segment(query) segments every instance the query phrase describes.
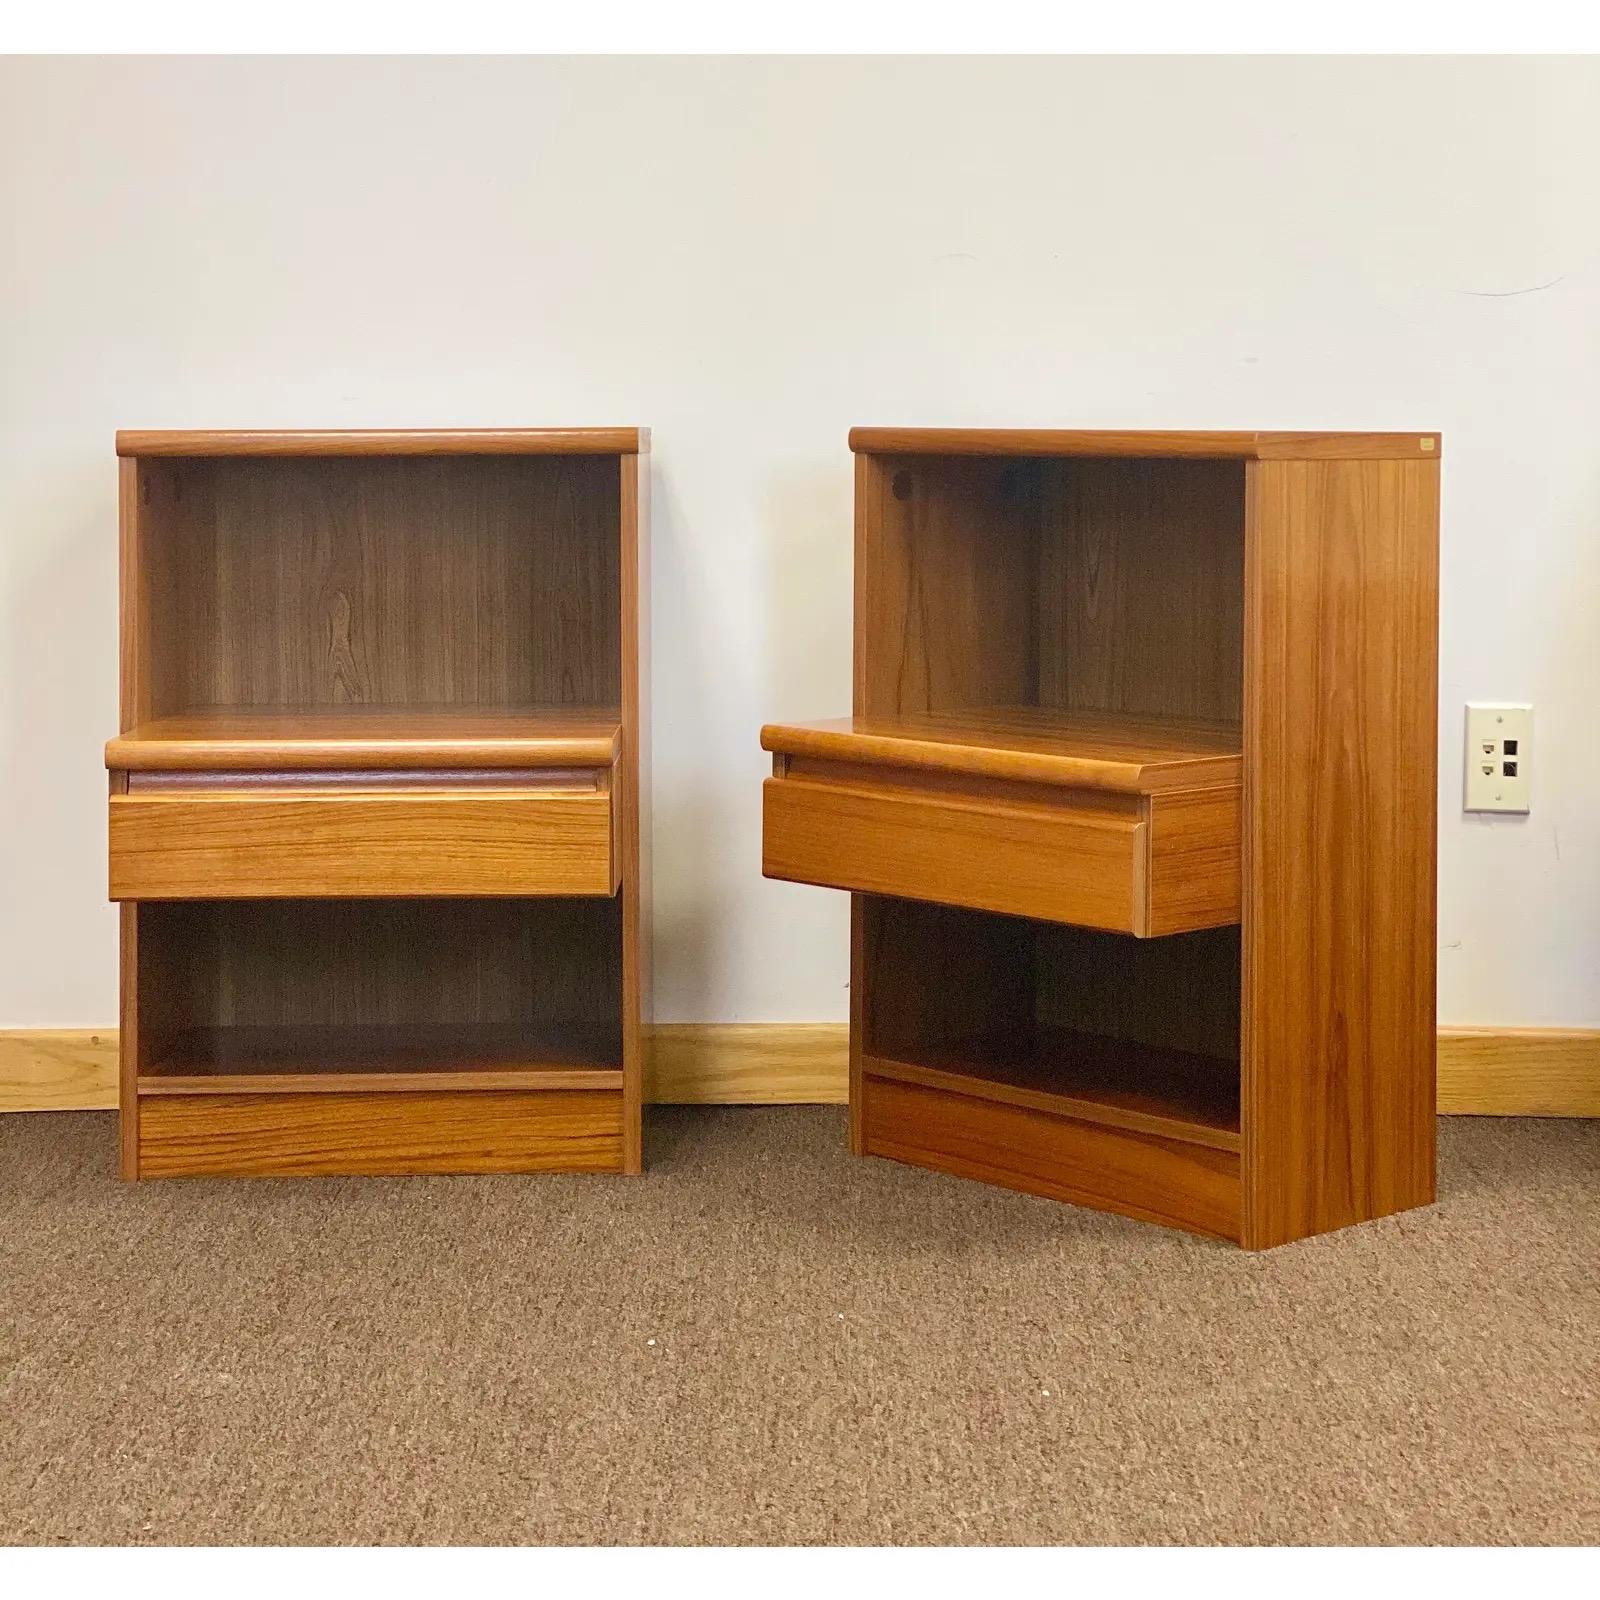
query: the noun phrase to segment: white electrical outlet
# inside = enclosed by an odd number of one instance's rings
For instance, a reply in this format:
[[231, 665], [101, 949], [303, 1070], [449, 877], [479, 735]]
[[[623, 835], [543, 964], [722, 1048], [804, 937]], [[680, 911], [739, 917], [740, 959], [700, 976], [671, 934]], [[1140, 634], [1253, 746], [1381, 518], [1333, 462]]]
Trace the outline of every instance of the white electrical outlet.
[[1527, 813], [1530, 809], [1530, 765], [1532, 752], [1533, 708], [1529, 704], [1467, 703], [1466, 711], [1464, 810], [1471, 812]]

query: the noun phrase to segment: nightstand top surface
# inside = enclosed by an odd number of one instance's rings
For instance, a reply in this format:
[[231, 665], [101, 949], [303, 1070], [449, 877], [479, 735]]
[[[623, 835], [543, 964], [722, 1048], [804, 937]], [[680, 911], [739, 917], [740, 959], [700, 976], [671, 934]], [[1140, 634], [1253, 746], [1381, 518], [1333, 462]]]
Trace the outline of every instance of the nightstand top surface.
[[849, 447], [856, 453], [887, 455], [948, 455], [1112, 458], [1279, 459], [1440, 459], [1441, 441], [1439, 433], [1196, 431], [856, 427], [849, 432]]
[[288, 457], [511, 455], [611, 455], [648, 453], [648, 428], [581, 427], [573, 428], [313, 430], [120, 430], [115, 437], [119, 457]]

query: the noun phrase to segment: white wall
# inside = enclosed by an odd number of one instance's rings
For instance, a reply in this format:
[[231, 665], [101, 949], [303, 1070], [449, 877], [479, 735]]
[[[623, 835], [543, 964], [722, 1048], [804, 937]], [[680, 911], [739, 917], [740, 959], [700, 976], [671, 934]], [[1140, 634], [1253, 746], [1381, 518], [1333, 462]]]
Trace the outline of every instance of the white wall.
[[[1440, 1011], [1444, 1021], [1600, 1024], [1600, 544], [1600, 69], [1594, 61], [938, 60], [229, 61], [136, 59], [0, 63], [0, 199], [9, 236], [0, 285], [0, 749], [0, 1027], [105, 1025], [115, 1018], [114, 916], [105, 903], [103, 741], [115, 724], [115, 427], [644, 423], [654, 428], [656, 1011], [663, 1020], [832, 1019], [846, 1015], [845, 898], [759, 878], [760, 722], [848, 711], [852, 423], [1442, 429], [1445, 441], [1441, 798]], [[1459, 811], [1461, 703], [1469, 696], [1535, 700], [1540, 748], [1531, 819], [1464, 820]]]

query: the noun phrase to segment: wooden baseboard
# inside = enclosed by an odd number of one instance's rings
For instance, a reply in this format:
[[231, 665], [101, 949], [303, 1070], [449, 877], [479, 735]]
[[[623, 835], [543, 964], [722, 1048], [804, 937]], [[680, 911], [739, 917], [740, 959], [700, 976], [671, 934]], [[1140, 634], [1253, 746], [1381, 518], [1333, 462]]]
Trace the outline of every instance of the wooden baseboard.
[[0, 1030], [0, 1111], [79, 1110], [115, 1109], [118, 1099], [118, 1034], [115, 1028], [96, 1030]]
[[[843, 1104], [847, 1098], [848, 1031], [844, 1024], [663, 1024], [649, 1029], [645, 1097], [656, 1104]], [[1441, 1113], [1516, 1116], [1600, 1116], [1600, 1029], [1510, 1030], [1449, 1028], [1439, 1035], [1438, 1106]], [[116, 1105], [117, 1037], [115, 1029], [0, 1031], [0, 1111], [108, 1109]]]
[[705, 1104], [843, 1104], [848, 1102], [848, 1026], [844, 1024], [655, 1024], [646, 1030], [645, 1098], [652, 1103]]
[[[843, 1024], [662, 1025], [647, 1029], [645, 1097], [653, 1103], [704, 1104], [844, 1104], [848, 1098], [848, 1027]], [[110, 1110], [117, 1105], [117, 1030], [0, 1030], [0, 1111]]]
[[1600, 1117], [1600, 1029], [1441, 1029], [1439, 1033], [1437, 1104], [1441, 1114]]

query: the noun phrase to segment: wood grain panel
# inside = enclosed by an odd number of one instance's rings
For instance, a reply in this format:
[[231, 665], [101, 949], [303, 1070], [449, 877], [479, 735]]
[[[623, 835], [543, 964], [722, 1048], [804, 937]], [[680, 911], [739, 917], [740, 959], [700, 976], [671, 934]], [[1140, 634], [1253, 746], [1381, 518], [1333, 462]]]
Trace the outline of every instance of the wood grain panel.
[[859, 457], [855, 593], [856, 649], [855, 715], [889, 717], [987, 706], [1029, 704], [1037, 695], [1037, 505], [1026, 470], [1005, 463]]
[[864, 1079], [864, 1143], [866, 1152], [960, 1176], [1229, 1239], [1238, 1239], [1240, 1219], [1239, 1157], [1233, 1153], [1085, 1123], [1031, 1109], [873, 1077], [869, 1070]]
[[[884, 910], [908, 909], [914, 914], [923, 909], [942, 911], [947, 908], [921, 908], [914, 902], [895, 901], [854, 893], [850, 897], [849, 1027], [848, 1044], [848, 1142], [852, 1155], [865, 1155], [863, 1108], [864, 1063], [869, 1039], [875, 1039], [874, 1015], [892, 1018], [903, 982], [897, 986], [892, 977], [893, 942], [887, 942], [888, 961], [879, 956], [887, 945], [882, 932], [884, 919], [878, 914]], [[935, 974], [923, 974], [924, 987], [933, 983]]]
[[1005, 1034], [1032, 1016], [1035, 941], [1042, 924], [939, 904], [860, 894], [853, 897], [860, 914], [861, 1012], [852, 1038], [867, 1056], [907, 1059], [944, 1040]]
[[1222, 787], [1153, 794], [1148, 801], [1149, 909], [1144, 932], [1151, 937], [1239, 922], [1241, 909], [1241, 790], [1236, 784]]
[[1202, 1054], [1226, 1062], [1236, 1077], [1240, 1046], [1240, 935], [1234, 926], [1139, 940], [1061, 925], [1039, 925], [1032, 957], [1034, 1019], [1040, 1027], [1060, 1027], [1153, 1047]]
[[458, 1093], [202, 1095], [147, 1098], [140, 1107], [139, 1166], [140, 1177], [380, 1175], [621, 1171], [622, 1098], [620, 1092], [572, 1091], [541, 1094]]
[[145, 459], [139, 471], [153, 498], [142, 508], [141, 535], [151, 573], [151, 624], [147, 646], [156, 716], [221, 707], [458, 706], [492, 710], [531, 706], [614, 706], [620, 704], [619, 486], [614, 456], [498, 458]]
[[[136, 564], [123, 581], [143, 591], [143, 604], [135, 653], [145, 686], [136, 719], [121, 723], [124, 734], [180, 707], [209, 703], [218, 697], [206, 684], [217, 663], [201, 659], [232, 619], [222, 611], [214, 474], [205, 463], [185, 471], [182, 463], [125, 460], [119, 465], [136, 469], [138, 534], [132, 546], [125, 543], [124, 558]], [[253, 634], [270, 626], [270, 617], [256, 610], [252, 618]], [[261, 593], [245, 601], [260, 606], [269, 598]]]
[[[892, 494], [890, 474], [882, 459], [862, 452], [854, 455], [852, 657], [852, 712], [857, 716], [894, 716], [926, 707], [900, 705], [898, 669], [888, 655], [899, 650], [905, 619], [903, 592], [908, 581], [909, 554], [903, 537], [886, 528], [886, 505]], [[900, 624], [881, 649], [874, 631], [881, 616]]]
[[1431, 1202], [1434, 1196], [1435, 1004], [1434, 877], [1436, 810], [1438, 468], [1431, 462], [1265, 462], [1250, 468], [1247, 546], [1243, 1060], [1247, 1246], [1260, 1248]]
[[250, 793], [112, 795], [110, 802], [110, 893], [113, 900], [341, 896], [609, 895], [615, 891], [610, 794], [596, 789], [487, 790], [469, 787], [461, 790], [320, 792], [264, 797]]
[[149, 593], [151, 574], [141, 535], [141, 475], [137, 461], [119, 460], [119, 728], [124, 731], [149, 716], [153, 700], [146, 650], [150, 610]]
[[183, 1030], [248, 1028], [279, 1030], [288, 1049], [310, 1029], [392, 1029], [414, 1033], [447, 1025], [464, 1039], [520, 1036], [528, 1048], [562, 1030], [595, 1042], [586, 1047], [594, 1063], [621, 1064], [620, 917], [616, 899], [503, 897], [482, 899], [275, 899], [144, 902], [140, 904], [140, 967], [159, 1008], [149, 1013], [151, 1061], [171, 1058], [170, 1036]]
[[623, 1170], [634, 1175], [642, 1170], [642, 1110], [645, 1066], [641, 1023], [650, 1006], [650, 864], [647, 857], [650, 731], [648, 701], [649, 657], [649, 459], [624, 455], [619, 466], [619, 588], [620, 688], [623, 746], [613, 787], [616, 866], [621, 902], [621, 1017], [623, 1056]]
[[1237, 462], [1101, 460], [1045, 463], [1040, 486], [1039, 703], [1062, 710], [1194, 719], [1238, 728], [1241, 709], [1244, 470]]
[[563, 428], [557, 429], [217, 430], [120, 430], [116, 436], [116, 451], [120, 457], [295, 457], [547, 455], [614, 455], [648, 450], [647, 428]]
[[1050, 808], [786, 778], [768, 780], [764, 787], [763, 871], [769, 877], [1142, 933], [1147, 913], [1145, 828], [1136, 801], [1118, 808], [1111, 797], [1074, 796], [1074, 805]]
[[1441, 441], [1436, 433], [1397, 433], [1014, 429], [854, 427], [849, 433], [851, 451], [884, 455], [991, 456], [1119, 458], [1256, 459], [1439, 459]]
[[119, 906], [119, 1061], [118, 1070], [119, 1142], [118, 1164], [120, 1176], [129, 1181], [138, 1178], [138, 1137], [139, 1115], [137, 1084], [144, 1062], [144, 1027], [156, 1018], [141, 1022], [140, 907], [133, 902]]

